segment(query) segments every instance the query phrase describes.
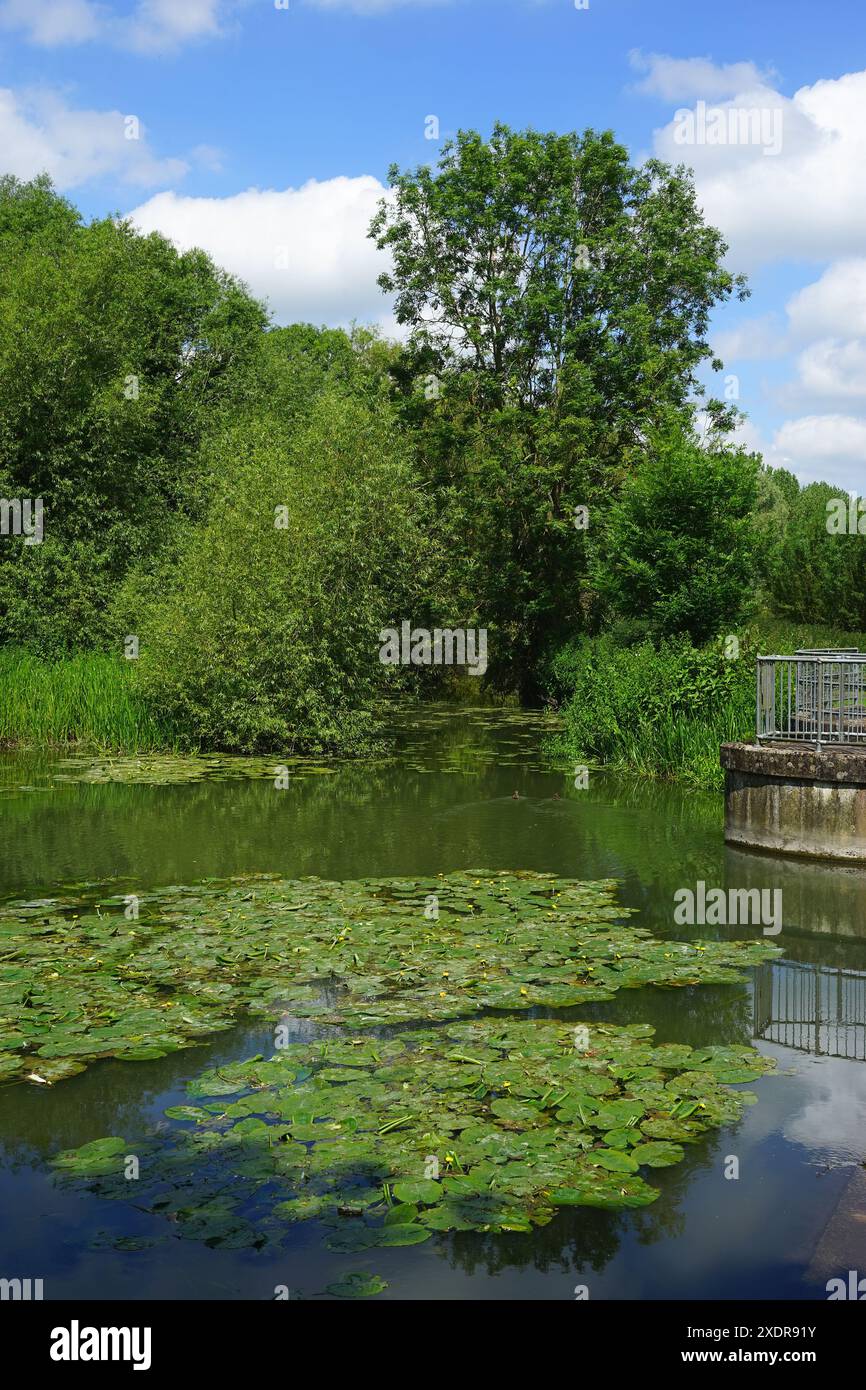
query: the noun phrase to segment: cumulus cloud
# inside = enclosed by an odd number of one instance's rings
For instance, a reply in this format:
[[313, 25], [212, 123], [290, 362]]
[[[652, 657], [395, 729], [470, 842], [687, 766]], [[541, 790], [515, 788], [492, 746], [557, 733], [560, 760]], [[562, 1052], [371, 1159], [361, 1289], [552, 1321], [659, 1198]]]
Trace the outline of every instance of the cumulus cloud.
[[819, 278], [792, 295], [785, 304], [785, 319], [775, 312], [744, 319], [735, 326], [716, 335], [713, 343], [722, 358], [750, 359], [776, 357], [816, 340], [831, 338], [852, 339], [866, 336], [866, 258], [851, 257], [832, 263]]
[[862, 490], [866, 487], [866, 259], [849, 258], [829, 266], [822, 276], [789, 298], [784, 325], [772, 314], [748, 321], [717, 337], [714, 344], [722, 357], [744, 359], [793, 353], [791, 378], [766, 392], [767, 399], [779, 410], [791, 415], [766, 443], [751, 426], [742, 433], [743, 440], [764, 454], [766, 462], [791, 469], [804, 483], [819, 479]]
[[818, 481], [824, 481], [861, 494], [866, 490], [866, 420], [853, 415], [828, 413], [802, 416], [788, 420], [767, 439], [755, 425], [746, 420], [736, 432], [736, 439], [750, 449], [762, 454], [765, 463], [773, 467], [782, 467], [795, 474], [802, 484]]
[[182, 196], [170, 191], [158, 194], [130, 212], [131, 221], [144, 232], [159, 230], [181, 249], [202, 246], [217, 263], [241, 277], [255, 295], [267, 300], [278, 322], [307, 321], [343, 326], [353, 319], [379, 323], [387, 331], [393, 327], [390, 307], [375, 282], [388, 263], [367, 235], [368, 224], [386, 188], [374, 177], [366, 175], [309, 181], [298, 189], [270, 190], [251, 189], [225, 198]]
[[223, 33], [223, 21], [230, 7], [221, 0], [140, 0], [130, 20], [116, 22], [112, 30], [118, 42], [126, 42], [129, 47], [143, 51], [160, 51], [177, 47], [190, 41], [216, 37]]
[[17, 93], [7, 88], [0, 88], [0, 147], [3, 151], [3, 170], [26, 180], [46, 170], [60, 190], [67, 190], [93, 179], [108, 176], [143, 188], [176, 180], [187, 172], [189, 165], [181, 158], [158, 159], [150, 149], [143, 126], [129, 124], [134, 118], [118, 111], [99, 111], [72, 109], [59, 94], [42, 89]]
[[844, 341], [825, 339], [809, 345], [797, 358], [797, 379], [786, 391], [785, 398], [802, 406], [804, 394], [811, 400], [859, 402], [866, 408], [866, 343], [859, 339]]
[[58, 45], [82, 43], [97, 38], [102, 28], [106, 11], [91, 0], [56, 0], [49, 4], [34, 3], [34, 0], [4, 0], [0, 5], [0, 28], [20, 32], [35, 44], [49, 47]]
[[861, 175], [866, 153], [866, 72], [857, 72], [802, 87], [790, 98], [781, 94], [751, 63], [719, 68], [702, 60], [674, 60], [655, 56], [646, 79], [654, 91], [696, 100], [693, 108], [679, 110], [668, 124], [654, 133], [654, 149], [662, 158], [694, 167], [699, 198], [708, 220], [723, 230], [739, 267], [785, 258], [826, 260], [854, 255], [862, 248], [862, 230], [866, 222], [866, 183]]
[[819, 414], [845, 406], [866, 409], [866, 258], [849, 258], [831, 265], [818, 280], [804, 287], [788, 300], [784, 322], [773, 312], [744, 322], [714, 338], [715, 349], [724, 360], [769, 359], [793, 353], [793, 379], [773, 389], [770, 396], [782, 409]]
[[826, 269], [819, 279], [796, 293], [787, 304], [787, 311], [792, 333], [801, 340], [819, 336], [847, 336], [866, 335], [866, 257], [851, 257], [835, 262]]
[[866, 475], [866, 420], [843, 414], [805, 416], [785, 422], [773, 438], [773, 454], [777, 460], [796, 474], [804, 482], [819, 480], [829, 481], [855, 491], [862, 492]]
[[765, 85], [776, 75], [773, 69], [762, 71], [749, 61], [717, 66], [710, 58], [692, 58], [680, 59], [662, 54], [646, 54], [635, 48], [628, 54], [631, 67], [645, 75], [635, 86], [635, 90], [671, 101], [702, 97], [706, 100], [730, 97], [742, 91]]
[[49, 3], [40, 3], [36, 0], [0, 0], [0, 27], [18, 33], [28, 41], [43, 47], [98, 41], [139, 51], [156, 53], [177, 48], [191, 41], [217, 37], [225, 32], [225, 22], [243, 0], [138, 0], [132, 11], [121, 14], [101, 0], [53, 0]]

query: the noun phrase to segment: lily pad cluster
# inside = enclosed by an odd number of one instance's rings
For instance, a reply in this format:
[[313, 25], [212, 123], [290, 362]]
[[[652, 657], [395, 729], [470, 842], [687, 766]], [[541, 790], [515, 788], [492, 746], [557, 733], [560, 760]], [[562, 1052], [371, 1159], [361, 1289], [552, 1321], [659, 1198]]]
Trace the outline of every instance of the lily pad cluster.
[[13, 905], [0, 912], [0, 1077], [49, 1082], [78, 1071], [90, 1060], [108, 1056], [134, 1061], [159, 1057], [230, 1025], [242, 1011], [275, 1017], [284, 1014], [355, 1027], [428, 1023], [477, 1015], [492, 1010], [558, 1009], [611, 999], [620, 988], [652, 984], [667, 987], [736, 981], [740, 969], [779, 953], [764, 940], [696, 943], [662, 941], [628, 922], [612, 881], [586, 882], [533, 873], [458, 872], [425, 880], [392, 878], [342, 882], [261, 878], [170, 888], [142, 899], [131, 919], [123, 899], [83, 908], [38, 903]]
[[288, 776], [290, 780], [337, 772], [333, 763], [295, 756], [256, 757], [214, 754], [139, 754], [135, 755], [80, 755], [60, 760], [52, 779], [57, 782], [92, 783], [116, 783], [162, 785], [208, 781], [264, 779], [275, 780], [279, 774]]
[[[651, 1026], [576, 1025], [552, 1021], [484, 1018], [404, 1033], [386, 1040], [352, 1036], [289, 1045], [267, 1060], [259, 1057], [208, 1071], [188, 1085], [190, 1103], [170, 1108], [173, 1132], [147, 1148], [133, 1146], [141, 1167], [134, 1194], [137, 1208], [171, 1218], [173, 1233], [217, 1246], [261, 1248], [281, 1243], [288, 1225], [315, 1219], [326, 1226], [329, 1249], [344, 1252], [424, 1243], [435, 1231], [526, 1231], [549, 1222], [564, 1205], [618, 1209], [648, 1205], [659, 1195], [647, 1178], [653, 1169], [675, 1164], [708, 1129], [734, 1123], [753, 1096], [728, 1087], [755, 1079], [774, 1065], [749, 1048], [656, 1045]], [[124, 1166], [131, 1149], [123, 1138], [113, 1136], [56, 1156], [56, 1171], [83, 1179], [100, 1195], [130, 1199]]]

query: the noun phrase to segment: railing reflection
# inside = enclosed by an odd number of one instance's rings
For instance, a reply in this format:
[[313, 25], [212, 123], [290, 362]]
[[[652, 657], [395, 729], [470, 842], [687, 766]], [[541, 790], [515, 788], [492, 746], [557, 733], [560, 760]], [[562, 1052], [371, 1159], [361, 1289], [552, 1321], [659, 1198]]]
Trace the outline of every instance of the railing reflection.
[[754, 994], [754, 1031], [757, 1038], [807, 1053], [866, 1061], [866, 973], [780, 959], [757, 967]]

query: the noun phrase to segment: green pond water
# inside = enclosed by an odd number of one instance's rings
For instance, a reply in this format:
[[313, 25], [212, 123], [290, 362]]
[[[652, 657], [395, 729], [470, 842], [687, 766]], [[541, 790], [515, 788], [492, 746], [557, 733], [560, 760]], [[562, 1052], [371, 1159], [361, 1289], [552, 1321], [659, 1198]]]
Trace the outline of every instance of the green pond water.
[[[180, 1233], [172, 1216], [147, 1211], [135, 1182], [112, 1194], [59, 1178], [51, 1158], [106, 1136], [124, 1136], [124, 1153], [155, 1152], [175, 1141], [177, 1106], [200, 1105], [188, 1088], [201, 1073], [274, 1053], [274, 1023], [239, 1004], [225, 1028], [153, 1061], [94, 1060], [80, 1073], [51, 1085], [0, 1085], [0, 1277], [43, 1278], [46, 1297], [273, 1298], [277, 1287], [307, 1298], [356, 1283], [379, 1298], [572, 1298], [585, 1285], [591, 1298], [824, 1298], [826, 1279], [866, 1263], [862, 1165], [866, 1152], [866, 876], [862, 871], [753, 856], [724, 847], [721, 797], [591, 773], [586, 790], [574, 786], [574, 768], [545, 755], [545, 720], [521, 713], [428, 708], [401, 717], [392, 751], [369, 763], [289, 763], [276, 788], [274, 761], [67, 758], [45, 753], [0, 754], [0, 898], [43, 903], [46, 914], [129, 896], [146, 905], [161, 889], [258, 874], [333, 880], [430, 880], [471, 870], [530, 872], [576, 880], [613, 880], [622, 922], [671, 940], [772, 942], [780, 952], [723, 984], [631, 988], [568, 1008], [529, 1010], [551, 1031], [580, 1019], [596, 1030], [651, 1025], [656, 1046], [755, 1047], [777, 1070], [747, 1083], [758, 1102], [689, 1142], [680, 1160], [650, 1172], [657, 1200], [624, 1211], [565, 1206], [532, 1230], [439, 1230], [419, 1244], [333, 1250], [333, 1228], [313, 1217], [287, 1225], [280, 1244], [238, 1248]], [[765, 939], [759, 926], [675, 926], [674, 894], [701, 881], [709, 887], [781, 890], [782, 931]], [[300, 1005], [283, 1016], [297, 1056], [329, 1027]], [[187, 1205], [214, 1200], [204, 1164], [190, 1171]], [[484, 1039], [495, 1047], [502, 1019], [494, 1009]], [[382, 1027], [374, 1033], [396, 1053], [400, 1034]]]

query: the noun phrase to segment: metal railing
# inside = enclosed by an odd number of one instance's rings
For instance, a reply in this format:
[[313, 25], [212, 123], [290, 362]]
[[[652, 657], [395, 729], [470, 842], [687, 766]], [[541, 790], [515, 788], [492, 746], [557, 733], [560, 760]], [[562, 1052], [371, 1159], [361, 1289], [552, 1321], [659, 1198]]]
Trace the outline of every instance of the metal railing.
[[802, 1052], [866, 1061], [866, 973], [783, 960], [760, 964], [756, 971], [754, 994], [754, 1037]]
[[791, 655], [758, 656], [757, 661], [756, 704], [756, 736], [758, 742], [773, 740], [814, 744], [818, 749], [824, 744], [866, 744], [866, 654], [854, 649], [802, 649]]

